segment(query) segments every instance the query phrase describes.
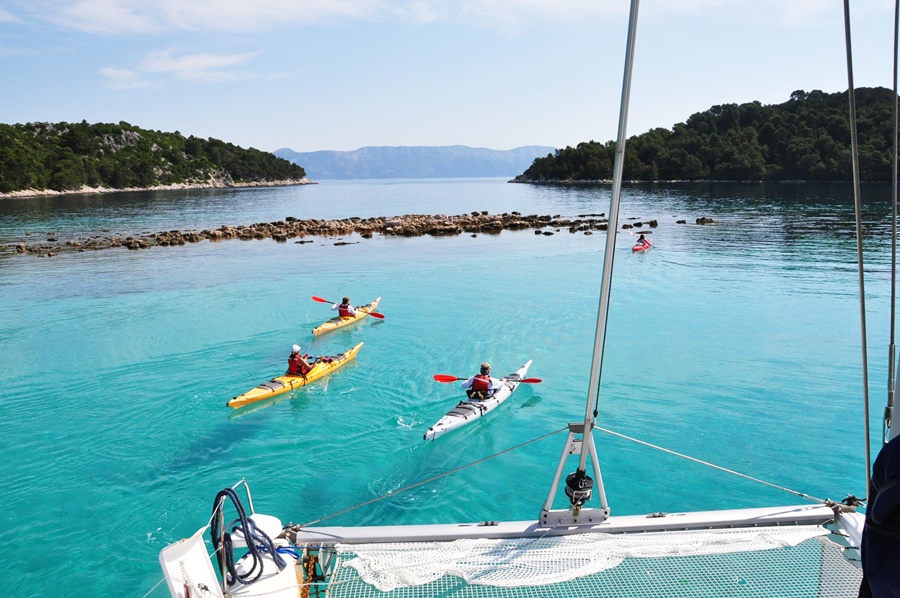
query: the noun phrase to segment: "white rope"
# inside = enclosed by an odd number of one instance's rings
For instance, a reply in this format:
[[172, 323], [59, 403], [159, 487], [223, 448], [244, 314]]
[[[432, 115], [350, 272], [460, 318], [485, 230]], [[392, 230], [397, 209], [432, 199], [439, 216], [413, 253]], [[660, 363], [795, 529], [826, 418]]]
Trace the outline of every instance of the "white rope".
[[142, 598], [146, 598], [156, 590], [165, 580], [164, 576], [146, 593], [144, 594]]

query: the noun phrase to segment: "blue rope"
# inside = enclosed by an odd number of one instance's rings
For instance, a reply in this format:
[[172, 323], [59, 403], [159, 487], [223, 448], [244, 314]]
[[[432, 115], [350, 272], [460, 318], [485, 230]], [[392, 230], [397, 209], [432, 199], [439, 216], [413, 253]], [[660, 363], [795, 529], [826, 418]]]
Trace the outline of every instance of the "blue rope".
[[[247, 516], [236, 492], [229, 487], [217, 493], [214, 503], [211, 531], [211, 537], [213, 548], [217, 551], [221, 548], [223, 554], [228, 575], [227, 584], [231, 585], [238, 581], [245, 585], [252, 584], [259, 579], [263, 571], [263, 564], [262, 553], [269, 552], [279, 571], [285, 567], [286, 563], [270, 538], [255, 523], [251, 518]], [[242, 532], [251, 560], [251, 565], [247, 573], [242, 575], [236, 572], [232, 536], [239, 528]], [[239, 517], [228, 524], [231, 529], [230, 533], [225, 531], [220, 538], [219, 530], [225, 528], [224, 523], [223, 497], [229, 497], [238, 513]]]

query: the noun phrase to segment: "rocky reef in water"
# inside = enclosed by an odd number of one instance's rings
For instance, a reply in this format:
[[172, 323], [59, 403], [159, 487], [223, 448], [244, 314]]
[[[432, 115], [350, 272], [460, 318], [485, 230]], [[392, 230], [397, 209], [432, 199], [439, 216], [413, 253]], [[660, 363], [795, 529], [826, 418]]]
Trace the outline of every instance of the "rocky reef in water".
[[[353, 217], [339, 220], [301, 219], [288, 217], [281, 221], [238, 226], [225, 225], [213, 230], [176, 230], [134, 235], [104, 234], [66, 239], [52, 233], [39, 240], [22, 240], [0, 246], [0, 253], [30, 254], [45, 257], [52, 257], [64, 251], [85, 251], [118, 248], [137, 250], [155, 247], [179, 246], [203, 241], [248, 240], [272, 239], [277, 242], [286, 242], [292, 239], [297, 243], [313, 242], [312, 237], [341, 237], [334, 245], [350, 245], [343, 237], [358, 235], [362, 239], [370, 239], [375, 235], [409, 237], [428, 235], [439, 236], [498, 234], [505, 230], [533, 229], [536, 235], [550, 235], [564, 231], [589, 235], [607, 229], [609, 224], [604, 214], [584, 214], [573, 217], [563, 217], [559, 215], [523, 215], [518, 212], [491, 214], [486, 211], [477, 211], [467, 214], [448, 216], [443, 214], [364, 218]], [[623, 229], [647, 227], [651, 229], [658, 227], [658, 220], [633, 220], [622, 225]], [[697, 224], [708, 224], [714, 222], [710, 217], [697, 218]]]

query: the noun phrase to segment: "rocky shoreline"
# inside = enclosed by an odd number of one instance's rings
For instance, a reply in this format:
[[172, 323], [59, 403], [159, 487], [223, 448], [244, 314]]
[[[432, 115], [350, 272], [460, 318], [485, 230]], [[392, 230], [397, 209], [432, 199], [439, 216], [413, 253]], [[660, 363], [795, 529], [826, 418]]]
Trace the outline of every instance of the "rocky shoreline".
[[[167, 231], [137, 235], [107, 234], [65, 239], [51, 232], [42, 240], [24, 240], [0, 245], [0, 253], [10, 253], [52, 257], [62, 252], [97, 250], [122, 247], [132, 250], [160, 247], [177, 246], [209, 240], [214, 242], [233, 239], [247, 240], [270, 239], [280, 242], [296, 239], [295, 243], [309, 243], [313, 241], [310, 237], [341, 237], [333, 243], [337, 246], [351, 244], [342, 237], [357, 234], [363, 239], [371, 239], [375, 235], [409, 237], [428, 235], [435, 236], [454, 236], [462, 234], [498, 234], [505, 230], [533, 229], [536, 235], [550, 235], [564, 231], [589, 235], [609, 228], [604, 214], [584, 214], [569, 218], [558, 215], [523, 215], [518, 212], [491, 215], [486, 211], [476, 211], [468, 214], [451, 216], [443, 215], [407, 215], [391, 217], [360, 218], [356, 217], [336, 220], [302, 219], [288, 217], [281, 221], [239, 226], [224, 225], [214, 230]], [[622, 225], [622, 229], [643, 228], [654, 229], [659, 221], [634, 219]], [[696, 218], [696, 224], [710, 224], [714, 222], [710, 217]], [[686, 220], [679, 220], [676, 224], [686, 224]]]
[[290, 186], [312, 184], [318, 184], [306, 178], [271, 181], [232, 182], [230, 178], [226, 179], [211, 177], [207, 182], [179, 183], [149, 187], [121, 188], [92, 187], [84, 186], [79, 189], [60, 191], [45, 189], [28, 189], [4, 193], [0, 193], [0, 199], [81, 194], [98, 194], [143, 191], [160, 191], [215, 188], [237, 188]]

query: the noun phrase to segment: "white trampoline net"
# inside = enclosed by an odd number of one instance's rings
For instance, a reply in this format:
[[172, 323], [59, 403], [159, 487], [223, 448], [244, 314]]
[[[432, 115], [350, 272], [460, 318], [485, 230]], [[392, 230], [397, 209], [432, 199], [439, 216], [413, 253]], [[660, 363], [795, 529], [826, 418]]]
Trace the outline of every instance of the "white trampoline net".
[[842, 549], [824, 537], [829, 533], [818, 525], [793, 527], [624, 534], [589, 534], [551, 538], [495, 540], [467, 539], [449, 542], [352, 545], [338, 545], [339, 562], [329, 584], [328, 597], [381, 597], [402, 598], [424, 596], [480, 598], [486, 596], [568, 598], [577, 596], [654, 597], [856, 597], [861, 577], [860, 570], [842, 556]]

